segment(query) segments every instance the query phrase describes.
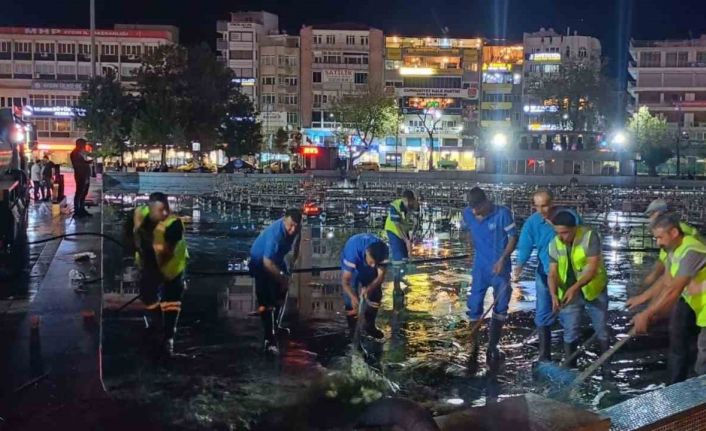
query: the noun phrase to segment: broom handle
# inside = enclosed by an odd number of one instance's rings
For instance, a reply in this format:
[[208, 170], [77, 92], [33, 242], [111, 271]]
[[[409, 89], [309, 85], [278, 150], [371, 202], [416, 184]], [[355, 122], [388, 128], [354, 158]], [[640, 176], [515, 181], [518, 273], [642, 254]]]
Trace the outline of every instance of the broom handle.
[[612, 347], [604, 353], [594, 362], [586, 369], [580, 374], [572, 384], [572, 386], [578, 386], [585, 380], [589, 377], [611, 357], [615, 353], [625, 344], [631, 339], [635, 336], [635, 327], [631, 328], [626, 337], [620, 340]]

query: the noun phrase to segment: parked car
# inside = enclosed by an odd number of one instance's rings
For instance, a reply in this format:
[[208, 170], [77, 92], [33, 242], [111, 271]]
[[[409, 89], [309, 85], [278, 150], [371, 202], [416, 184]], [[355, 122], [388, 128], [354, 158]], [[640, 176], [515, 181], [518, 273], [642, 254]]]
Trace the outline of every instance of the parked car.
[[227, 173], [242, 172], [249, 173], [262, 172], [262, 170], [247, 162], [241, 159], [233, 159], [217, 169], [219, 173]]
[[381, 169], [379, 163], [375, 162], [362, 162], [357, 165], [357, 169], [360, 171], [372, 171], [377, 172]]
[[188, 163], [180, 166], [175, 169], [179, 172], [192, 173], [211, 173], [216, 171], [215, 166], [206, 163], [202, 164], [198, 164], [193, 162]]

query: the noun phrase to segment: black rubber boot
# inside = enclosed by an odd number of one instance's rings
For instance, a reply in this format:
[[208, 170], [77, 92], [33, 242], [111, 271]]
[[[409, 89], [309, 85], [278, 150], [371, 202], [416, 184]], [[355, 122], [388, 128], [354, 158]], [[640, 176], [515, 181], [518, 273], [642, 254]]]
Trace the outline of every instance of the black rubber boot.
[[375, 323], [378, 312], [378, 308], [373, 307], [366, 303], [365, 302], [364, 308], [365, 326], [365, 330], [366, 334], [376, 339], [380, 339], [384, 338], [384, 333], [380, 329], [376, 327]]
[[551, 361], [551, 328], [548, 326], [537, 327], [538, 331], [539, 344], [538, 361], [541, 362], [547, 362]]
[[355, 315], [346, 315], [346, 318], [348, 330], [348, 337], [352, 339], [354, 335], [358, 321], [357, 316]]
[[486, 356], [486, 362], [488, 364], [501, 362], [504, 358], [504, 354], [498, 347], [499, 342], [502, 335], [502, 328], [504, 324], [504, 321], [494, 318], [490, 318], [488, 348]]
[[164, 323], [164, 336], [163, 351], [164, 355], [169, 357], [173, 356], [173, 352], [174, 340], [180, 311], [165, 311], [163, 315]]
[[[468, 362], [468, 373], [472, 376], [476, 374], [478, 370], [478, 362], [480, 339], [480, 331], [478, 330], [472, 333], [470, 350]], [[472, 328], [475, 322], [471, 322]]]
[[[578, 341], [575, 341], [571, 343], [564, 343], [564, 355], [565, 359], [571, 356], [577, 349], [579, 344]], [[578, 355], [572, 359], [566, 366], [569, 368], [577, 368], [577, 363]]]

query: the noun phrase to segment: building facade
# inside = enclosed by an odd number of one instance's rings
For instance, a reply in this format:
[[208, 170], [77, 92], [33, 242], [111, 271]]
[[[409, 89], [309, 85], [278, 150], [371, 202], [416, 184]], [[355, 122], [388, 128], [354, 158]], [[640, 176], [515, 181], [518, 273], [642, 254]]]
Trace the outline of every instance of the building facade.
[[[520, 78], [522, 91], [520, 101], [509, 110], [510, 117], [505, 126], [512, 126], [513, 134], [505, 134], [502, 140], [494, 139], [495, 133], [483, 142], [478, 163], [478, 171], [503, 174], [549, 175], [632, 175], [634, 171], [633, 154], [619, 153], [600, 146], [605, 138], [598, 125], [591, 128], [571, 124], [569, 116], [560, 114], [561, 100], [543, 100], [536, 95], [535, 87], [541, 78], [560, 72], [562, 66], [572, 66], [589, 67], [598, 72], [601, 66], [601, 45], [597, 38], [578, 35], [567, 30], [566, 34], [560, 34], [552, 29], [541, 29], [537, 32], [523, 34], [523, 57], [521, 77], [512, 72], [513, 85], [517, 85], [514, 78]], [[509, 71], [504, 79], [511, 80]], [[516, 91], [510, 99], [516, 101]]]
[[[475, 156], [473, 152], [479, 133], [478, 101], [479, 97], [482, 39], [466, 39], [387, 36], [385, 46], [385, 88], [387, 93], [395, 96], [403, 116], [403, 121], [399, 136], [394, 138], [398, 148], [397, 152], [388, 152], [384, 162], [390, 165], [397, 163], [400, 167], [423, 169], [428, 169], [432, 148], [434, 153], [432, 162], [435, 168], [454, 167], [464, 169], [475, 169]], [[390, 149], [390, 138], [386, 146]]]
[[488, 45], [483, 47], [483, 56], [480, 113], [481, 139], [484, 142], [491, 142], [495, 135], [503, 134], [509, 142], [518, 141], [521, 129], [523, 111], [522, 106], [523, 72], [524, 54], [523, 45]]
[[364, 94], [369, 91], [382, 90], [383, 70], [383, 49], [384, 43], [382, 31], [362, 25], [346, 24], [334, 24], [325, 26], [303, 26], [300, 31], [300, 56], [301, 60], [300, 101], [302, 131], [308, 143], [323, 145], [334, 145], [338, 143], [334, 132], [340, 125], [332, 111], [337, 100], [347, 94]]
[[[78, 102], [84, 84], [91, 77], [91, 44], [90, 31], [86, 29], [0, 27], [0, 107], [22, 107], [24, 117], [35, 124], [38, 137], [37, 156], [50, 152], [55, 162], [66, 163], [68, 152], [73, 149], [75, 139], [85, 134], [76, 124], [74, 107]], [[127, 86], [134, 80], [133, 72], [140, 67], [143, 55], [151, 53], [160, 45], [178, 42], [178, 30], [173, 26], [149, 26], [117, 25], [111, 30], [96, 30], [96, 73], [103, 74], [110, 70]]]

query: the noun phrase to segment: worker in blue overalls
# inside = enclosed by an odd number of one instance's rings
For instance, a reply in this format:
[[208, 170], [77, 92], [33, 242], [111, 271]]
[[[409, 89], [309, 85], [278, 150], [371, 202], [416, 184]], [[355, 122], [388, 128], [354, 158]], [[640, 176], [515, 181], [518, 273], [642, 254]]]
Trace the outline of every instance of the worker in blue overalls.
[[552, 309], [552, 298], [548, 286], [547, 275], [549, 271], [550, 261], [548, 253], [549, 245], [555, 236], [555, 231], [550, 219], [552, 212], [553, 194], [548, 190], [538, 190], [533, 195], [532, 199], [536, 212], [525, 221], [522, 228], [518, 244], [517, 266], [515, 268], [514, 278], [518, 281], [523, 267], [528, 261], [533, 250], [537, 250], [538, 263], [535, 274], [536, 305], [535, 318], [539, 340], [539, 361], [551, 361], [551, 327], [557, 318]]
[[375, 325], [376, 318], [382, 297], [382, 287], [387, 269], [381, 265], [387, 261], [389, 254], [388, 246], [378, 236], [368, 233], [362, 233], [351, 236], [347, 241], [343, 249], [341, 257], [341, 266], [342, 276], [341, 281], [346, 314], [349, 330], [352, 334], [357, 323], [360, 300], [364, 299], [362, 310], [365, 325], [363, 329], [368, 335], [378, 339], [383, 338], [384, 334]]
[[[489, 338], [486, 358], [488, 363], [496, 363], [503, 358], [498, 346], [503, 326], [506, 319], [511, 292], [510, 280], [511, 270], [510, 257], [515, 248], [517, 241], [516, 227], [511, 212], [507, 207], [495, 205], [480, 188], [474, 187], [468, 194], [469, 205], [462, 213], [465, 227], [468, 231], [473, 244], [474, 254], [471, 291], [467, 299], [468, 315], [473, 324], [483, 316], [483, 305], [486, 292], [489, 286], [493, 287], [495, 302], [489, 326]], [[472, 338], [471, 353], [469, 359], [469, 372], [474, 373], [477, 366], [479, 343], [479, 331], [475, 331]]]
[[388, 238], [391, 252], [391, 262], [393, 266], [394, 276], [393, 280], [395, 291], [401, 288], [402, 269], [408, 261], [412, 248], [412, 244], [410, 235], [412, 226], [409, 219], [411, 211], [417, 208], [417, 201], [413, 191], [407, 190], [402, 193], [402, 197], [394, 200], [390, 203], [385, 223], [385, 231]]

